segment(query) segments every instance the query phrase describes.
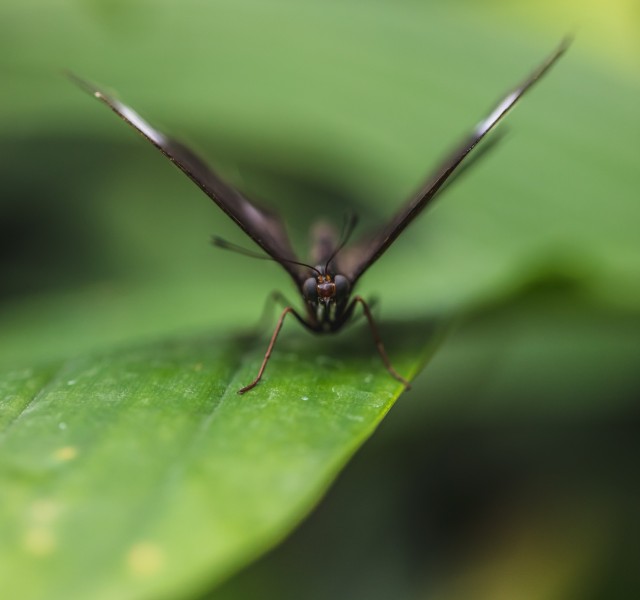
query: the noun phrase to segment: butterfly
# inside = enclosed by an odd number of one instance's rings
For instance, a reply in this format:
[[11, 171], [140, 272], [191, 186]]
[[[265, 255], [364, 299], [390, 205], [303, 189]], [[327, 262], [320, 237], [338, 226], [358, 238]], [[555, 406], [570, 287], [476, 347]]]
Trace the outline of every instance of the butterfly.
[[[192, 150], [153, 127], [135, 111], [111, 95], [73, 74], [68, 74], [73, 81], [107, 106], [151, 143], [172, 162], [226, 213], [266, 254], [258, 256], [276, 261], [292, 278], [303, 299], [304, 313], [287, 304], [281, 312], [256, 377], [237, 392], [242, 395], [256, 386], [262, 377], [286, 317], [290, 314], [306, 328], [316, 334], [337, 332], [352, 319], [357, 308], [361, 306], [369, 325], [379, 354], [388, 372], [409, 390], [410, 383], [396, 371], [389, 360], [367, 301], [353, 292], [360, 278], [385, 252], [405, 229], [432, 201], [437, 194], [460, 168], [480, 142], [522, 97], [557, 61], [566, 51], [571, 41], [567, 38], [523, 81], [504, 96], [498, 103], [433, 171], [424, 184], [396, 213], [390, 221], [376, 232], [353, 244], [347, 244], [357, 220], [354, 216], [347, 217], [340, 237], [332, 228], [320, 227], [315, 236], [311, 253], [313, 259], [311, 264], [300, 261], [293, 250], [282, 220], [274, 213], [251, 201], [221, 178]], [[215, 237], [212, 242], [219, 247], [253, 255], [254, 253]], [[276, 293], [276, 299], [283, 301], [283, 297]]]

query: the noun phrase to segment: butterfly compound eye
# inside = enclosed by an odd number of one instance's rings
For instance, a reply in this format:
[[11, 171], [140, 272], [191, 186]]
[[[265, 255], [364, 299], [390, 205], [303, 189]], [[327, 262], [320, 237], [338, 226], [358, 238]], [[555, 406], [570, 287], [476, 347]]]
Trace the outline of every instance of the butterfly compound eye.
[[335, 294], [338, 299], [345, 298], [349, 293], [350, 287], [348, 279], [342, 275], [336, 275], [334, 279], [335, 287]]
[[318, 298], [317, 289], [317, 281], [315, 277], [311, 277], [306, 279], [303, 285], [302, 290], [305, 299], [309, 302], [317, 302]]

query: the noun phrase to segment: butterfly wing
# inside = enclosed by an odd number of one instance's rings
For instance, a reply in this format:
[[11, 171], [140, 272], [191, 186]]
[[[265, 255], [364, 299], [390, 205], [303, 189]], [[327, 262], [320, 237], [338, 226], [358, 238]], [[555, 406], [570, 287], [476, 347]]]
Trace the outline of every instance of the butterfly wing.
[[287, 271], [299, 286], [305, 278], [300, 267], [287, 261], [297, 260], [293, 251], [283, 223], [278, 216], [249, 201], [238, 191], [224, 181], [197, 155], [183, 144], [154, 128], [135, 111], [117, 99], [73, 74], [69, 74], [70, 78], [81, 87], [106, 105], [121, 118], [140, 133], [170, 160], [206, 194], [248, 235], [269, 255]]
[[372, 237], [343, 251], [339, 257], [341, 272], [354, 284], [367, 269], [383, 254], [402, 232], [431, 201], [479, 143], [485, 137], [516, 103], [552, 66], [566, 51], [570, 43], [570, 39], [565, 39], [553, 53], [520, 84], [507, 94], [496, 106], [487, 117], [478, 123], [474, 129], [438, 167], [418, 192], [392, 219], [388, 224]]

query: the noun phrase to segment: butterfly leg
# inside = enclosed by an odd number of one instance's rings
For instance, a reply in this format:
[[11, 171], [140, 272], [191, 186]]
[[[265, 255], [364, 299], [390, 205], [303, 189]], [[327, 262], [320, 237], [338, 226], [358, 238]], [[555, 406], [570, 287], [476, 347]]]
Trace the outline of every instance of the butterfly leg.
[[255, 336], [261, 335], [269, 326], [272, 321], [272, 313], [274, 306], [280, 305], [281, 307], [285, 307], [290, 304], [284, 296], [278, 291], [273, 291], [267, 298], [264, 304], [262, 313], [258, 322], [252, 331], [252, 335]]
[[283, 325], [285, 317], [288, 313], [292, 313], [301, 323], [307, 326], [307, 324], [304, 320], [291, 306], [287, 306], [280, 315], [275, 329], [273, 333], [263, 360], [257, 376], [252, 382], [238, 391], [241, 395], [254, 388], [260, 380], [263, 374], [270, 357], [279, 333]]
[[[373, 313], [378, 305], [380, 301], [379, 297], [373, 296], [368, 299], [367, 304], [370, 313], [373, 318]], [[356, 323], [362, 318], [366, 317], [364, 310], [362, 313], [355, 316], [351, 322]]]
[[364, 313], [367, 319], [379, 354], [387, 370], [393, 377], [404, 385], [406, 390], [412, 389], [410, 383], [397, 372], [392, 365], [387, 355], [372, 314], [369, 306], [365, 300], [360, 296], [354, 296], [352, 304], [353, 308], [358, 302], [362, 305]]

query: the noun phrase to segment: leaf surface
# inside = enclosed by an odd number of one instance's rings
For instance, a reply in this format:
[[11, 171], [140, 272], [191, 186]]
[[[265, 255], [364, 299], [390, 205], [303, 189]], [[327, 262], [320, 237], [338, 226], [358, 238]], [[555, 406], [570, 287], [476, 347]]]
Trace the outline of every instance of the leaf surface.
[[[256, 373], [265, 347], [262, 339], [202, 337], [158, 343], [63, 362], [53, 367], [15, 371], [3, 375], [0, 398], [2, 433], [0, 444], [0, 563], [6, 570], [0, 585], [4, 597], [39, 598], [138, 598], [199, 589], [223, 578], [281, 539], [312, 507], [354, 451], [369, 436], [403, 390], [386, 372], [371, 346], [366, 329], [360, 327], [337, 338], [321, 340], [305, 335], [284, 336], [260, 385], [242, 397], [235, 392]], [[411, 376], [424, 364], [436, 341], [431, 327], [423, 323], [384, 332], [387, 338], [402, 339], [402, 350], [393, 354], [400, 371]]]

